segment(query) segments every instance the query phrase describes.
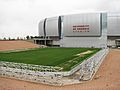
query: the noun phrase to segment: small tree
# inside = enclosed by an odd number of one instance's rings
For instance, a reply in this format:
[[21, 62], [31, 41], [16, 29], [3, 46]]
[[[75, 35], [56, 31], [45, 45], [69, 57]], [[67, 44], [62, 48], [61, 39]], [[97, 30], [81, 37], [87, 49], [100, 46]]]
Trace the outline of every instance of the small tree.
[[26, 36], [27, 40], [31, 38], [28, 36]]
[[5, 36], [3, 39], [4, 40], [6, 40]]
[[33, 39], [35, 37], [31, 36], [30, 35], [30, 39]]

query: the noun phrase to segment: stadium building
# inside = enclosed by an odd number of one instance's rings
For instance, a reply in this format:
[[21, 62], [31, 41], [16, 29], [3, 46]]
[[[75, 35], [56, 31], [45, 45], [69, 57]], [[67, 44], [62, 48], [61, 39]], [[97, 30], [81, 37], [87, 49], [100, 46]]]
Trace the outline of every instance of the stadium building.
[[107, 28], [108, 32], [108, 36], [107, 34], [108, 38], [108, 46], [112, 47], [110, 46], [115, 47], [120, 47], [120, 13], [108, 13], [108, 18], [107, 23], [108, 25], [107, 26], [108, 30]]
[[[118, 13], [80, 13], [82, 14], [77, 14], [58, 16], [49, 18], [45, 18], [45, 19], [40, 21], [39, 24], [39, 36], [42, 38], [36, 39], [35, 38], [35, 43], [43, 45], [52, 46], [69, 47], [92, 47], [105, 48], [108, 46], [119, 46], [120, 44], [120, 29], [119, 31], [120, 25], [119, 26], [120, 20], [120, 14]], [[108, 37], [108, 41], [107, 39]]]

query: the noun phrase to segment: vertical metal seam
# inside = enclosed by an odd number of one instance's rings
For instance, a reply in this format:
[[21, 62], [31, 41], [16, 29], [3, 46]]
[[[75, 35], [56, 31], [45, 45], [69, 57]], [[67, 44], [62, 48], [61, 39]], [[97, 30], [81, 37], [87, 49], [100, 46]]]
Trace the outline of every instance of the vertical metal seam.
[[45, 18], [44, 21], [43, 29], [44, 31], [44, 37], [46, 37], [46, 22], [47, 18]]
[[100, 13], [100, 36], [102, 36], [102, 31], [103, 33], [102, 28], [103, 30], [102, 24], [103, 22], [102, 17], [102, 13]]
[[61, 16], [59, 16], [58, 19], [58, 31], [59, 39], [61, 39]]

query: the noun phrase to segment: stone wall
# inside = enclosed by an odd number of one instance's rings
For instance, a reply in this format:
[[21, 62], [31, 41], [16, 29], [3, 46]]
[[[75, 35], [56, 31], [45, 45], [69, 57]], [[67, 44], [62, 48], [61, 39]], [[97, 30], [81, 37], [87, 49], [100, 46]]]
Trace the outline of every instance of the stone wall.
[[[107, 54], [109, 50], [107, 49], [103, 49], [101, 50], [91, 57], [86, 60], [85, 60], [80, 64], [75, 67], [69, 71], [67, 72], [57, 72], [57, 71], [55, 72], [53, 67], [42, 66], [22, 64], [15, 63], [9, 62], [5, 62], [1, 61], [0, 64], [0, 75], [2, 76], [14, 78], [18, 78], [17, 79], [29, 81], [41, 83], [53, 85], [64, 85], [64, 81], [63, 78], [65, 77], [69, 77], [69, 76], [74, 74], [77, 71], [79, 71], [79, 81], [85, 80], [89, 80], [92, 79], [92, 78], [98, 69], [104, 59], [104, 58]], [[51, 68], [53, 69], [53, 72], [47, 71], [47, 69], [46, 70], [41, 72], [40, 70], [42, 69], [39, 69], [44, 67], [45, 68], [48, 68], [48, 70]], [[56, 70], [60, 68], [56, 67], [57, 68]], [[74, 83], [76, 82], [71, 82]]]

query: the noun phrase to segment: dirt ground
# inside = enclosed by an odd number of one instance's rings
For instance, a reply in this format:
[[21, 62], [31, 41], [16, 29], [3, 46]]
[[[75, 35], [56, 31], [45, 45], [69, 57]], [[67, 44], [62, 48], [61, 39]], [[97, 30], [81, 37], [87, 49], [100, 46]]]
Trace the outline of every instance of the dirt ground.
[[0, 51], [13, 50], [20, 49], [33, 48], [38, 48], [40, 46], [35, 44], [34, 44], [30, 42], [24, 41], [19, 41], [21, 40], [17, 41], [0, 41]]
[[112, 49], [107, 56], [103, 62], [101, 66], [95, 76], [93, 80], [86, 82], [82, 84], [71, 85], [58, 87], [46, 85], [34, 83], [28, 82], [12, 79], [0, 77], [0, 90], [120, 90], [120, 48], [119, 50], [117, 49]]

